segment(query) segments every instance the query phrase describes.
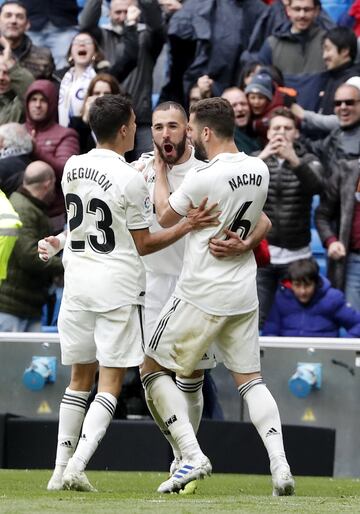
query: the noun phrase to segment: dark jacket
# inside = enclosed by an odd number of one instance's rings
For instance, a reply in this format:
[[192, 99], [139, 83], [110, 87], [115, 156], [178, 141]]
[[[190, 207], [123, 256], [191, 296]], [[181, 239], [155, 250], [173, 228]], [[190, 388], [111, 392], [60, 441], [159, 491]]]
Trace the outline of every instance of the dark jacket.
[[333, 114], [334, 110], [334, 99], [335, 93], [338, 87], [351, 77], [360, 75], [360, 63], [355, 63], [349, 62], [326, 72], [326, 80], [325, 87], [321, 93], [320, 102], [318, 112], [325, 114]]
[[238, 62], [241, 54], [247, 47], [253, 27], [261, 13], [267, 9], [266, 5], [260, 0], [223, 0], [219, 3], [215, 0], [187, 0], [181, 9], [176, 12], [170, 19], [168, 34], [170, 50], [170, 58], [169, 81], [164, 87], [160, 97], [161, 101], [168, 100], [176, 100], [183, 104], [187, 99], [189, 91], [200, 76], [207, 74], [214, 80], [213, 87], [213, 95], [220, 95], [225, 88], [233, 85]]
[[54, 276], [61, 275], [63, 271], [61, 259], [56, 256], [47, 262], [40, 261], [37, 251], [38, 240], [50, 234], [49, 220], [45, 212], [46, 208], [44, 203], [30, 195], [27, 190], [23, 189], [11, 194], [10, 201], [18, 214], [23, 224], [9, 262], [7, 278], [0, 285], [0, 311], [24, 318], [33, 317], [40, 318], [43, 304], [47, 301], [48, 289]]
[[[25, 33], [21, 43], [16, 49], [13, 49], [12, 53], [18, 62], [25, 68], [31, 72], [35, 79], [41, 78], [46, 79], [51, 79], [55, 67], [51, 51], [47, 48], [34, 45], [29, 37]], [[1, 44], [0, 49], [2, 49]]]
[[[345, 249], [349, 249], [350, 240], [355, 201], [355, 193], [360, 175], [359, 156], [351, 158], [344, 158], [334, 159], [332, 163], [332, 173], [329, 182], [327, 182], [325, 192], [321, 197], [320, 203], [315, 212], [315, 223], [321, 240], [324, 245], [329, 238], [335, 238], [344, 244]], [[346, 258], [338, 260], [328, 259], [328, 276], [333, 286], [344, 290], [346, 267]]]
[[308, 151], [316, 155], [323, 164], [327, 177], [330, 177], [334, 171], [338, 169], [337, 161], [342, 160], [350, 160], [357, 159], [360, 155], [360, 121], [357, 126], [349, 127], [345, 130], [340, 127], [334, 128], [326, 138], [313, 141], [307, 138], [304, 140]]
[[290, 74], [313, 73], [323, 71], [325, 66], [322, 56], [322, 42], [325, 31], [316, 25], [311, 26], [307, 31], [300, 34], [293, 34], [290, 30], [291, 25], [288, 25], [287, 30], [278, 32], [268, 37], [259, 52], [258, 57], [261, 63], [268, 65], [275, 65], [283, 74], [287, 73]]
[[339, 328], [346, 328], [349, 337], [360, 337], [360, 313], [347, 304], [344, 294], [338, 289], [331, 287], [330, 282], [325, 277], [321, 277], [319, 285], [316, 289], [314, 295], [308, 304], [303, 304], [297, 300], [290, 285], [282, 285], [278, 288], [272, 308], [262, 330], [262, 335], [267, 336], [312, 337], [339, 337]]
[[24, 155], [11, 156], [0, 159], [0, 189], [9, 197], [12, 193], [16, 191], [22, 183], [23, 179], [23, 175], [26, 168], [32, 161], [30, 154], [22, 154]]
[[51, 0], [53, 1], [45, 0], [22, 0], [21, 3], [25, 5], [31, 25], [31, 30], [36, 31], [40, 31], [49, 21], [58, 27], [68, 27], [77, 25], [77, 18], [79, 10], [76, 0]]
[[[29, 88], [26, 95], [26, 128], [30, 134], [35, 133], [34, 138], [35, 141], [34, 146], [33, 155], [35, 159], [43, 160], [52, 166], [56, 175], [56, 197], [49, 211], [49, 216], [55, 216], [65, 212], [64, 200], [61, 187], [61, 180], [64, 166], [69, 157], [75, 154], [79, 154], [79, 145], [78, 136], [75, 130], [63, 127], [56, 122], [57, 118], [58, 100], [57, 88], [52, 82], [45, 80], [36, 80]], [[41, 92], [48, 100], [48, 112], [46, 118], [40, 122], [35, 122], [30, 119], [28, 109], [28, 103], [29, 97], [35, 92]]]
[[33, 75], [25, 68], [16, 62], [15, 65], [9, 70], [9, 74], [11, 83], [11, 89], [6, 93], [0, 95], [0, 125], [12, 122], [23, 122], [25, 118], [25, 101], [24, 103], [25, 94], [29, 86], [34, 80]]
[[281, 166], [275, 157], [271, 157], [265, 160], [270, 172], [270, 179], [267, 199], [264, 207], [264, 211], [272, 222], [272, 227], [267, 235], [267, 239], [270, 245], [273, 245], [291, 250], [299, 249], [309, 244], [311, 239], [311, 207], [313, 195], [321, 192], [324, 186], [323, 169], [321, 164], [315, 156], [306, 152], [304, 147], [299, 143], [295, 143], [295, 150], [300, 160], [300, 165], [292, 169], [285, 160]]

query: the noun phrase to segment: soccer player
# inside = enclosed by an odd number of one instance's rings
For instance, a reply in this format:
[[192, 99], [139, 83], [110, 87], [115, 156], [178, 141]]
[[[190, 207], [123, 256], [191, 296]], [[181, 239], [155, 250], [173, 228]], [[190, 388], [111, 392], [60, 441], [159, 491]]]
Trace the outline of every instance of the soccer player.
[[169, 197], [165, 168], [158, 167], [155, 185], [155, 204], [161, 226], [171, 226], [178, 223], [192, 205], [197, 205], [204, 194], [212, 201], [216, 201], [221, 212], [218, 226], [191, 233], [187, 239], [183, 268], [173, 296], [164, 308], [147, 348], [141, 374], [147, 397], [151, 399], [162, 421], [179, 447], [182, 457], [182, 467], [159, 487], [158, 491], [163, 493], [178, 492], [190, 481], [209, 475], [212, 469], [210, 461], [202, 452], [190, 421], [186, 402], [171, 378], [169, 370], [186, 377], [192, 374], [199, 359], [214, 340], [221, 359], [232, 374], [240, 394], [248, 405], [250, 417], [263, 441], [269, 455], [274, 495], [289, 495], [294, 493], [294, 482], [284, 451], [280, 418], [276, 402], [262, 380], [260, 372], [260, 356], [258, 338], [258, 303], [256, 291], [256, 266], [253, 252], [246, 252], [239, 256], [217, 259], [209, 252], [208, 241], [226, 228], [236, 231], [245, 239], [258, 223], [267, 194], [269, 175], [267, 167], [261, 160], [238, 151], [234, 142], [234, 114], [229, 102], [218, 97], [200, 101], [190, 108], [189, 134], [197, 152], [211, 161], [188, 174], [180, 187]]
[[[205, 208], [206, 198], [184, 221], [167, 230], [150, 235], [152, 208], [145, 181], [141, 174], [125, 162], [123, 154], [133, 148], [136, 125], [134, 112], [129, 101], [118, 95], [105, 95], [94, 102], [91, 108], [89, 122], [98, 142], [97, 148], [84, 155], [71, 157], [65, 165], [62, 184], [68, 215], [68, 230], [64, 251], [65, 286], [58, 324], [63, 364], [72, 366], [71, 380], [60, 405], [57, 452], [55, 469], [48, 485], [49, 490], [69, 489], [87, 491], [94, 490], [83, 471], [105, 433], [114, 413], [126, 368], [139, 365], [143, 361], [141, 306], [144, 298], [145, 275], [140, 256], [167, 247], [192, 230], [217, 222], [217, 214], [211, 214], [212, 206]], [[99, 365], [98, 391], [85, 417], [85, 406]]]
[[[166, 169], [166, 176], [169, 187], [169, 192], [173, 192], [180, 186], [188, 172], [194, 167], [204, 163], [195, 158], [194, 151], [187, 139], [187, 127], [188, 119], [185, 111], [181, 105], [175, 102], [165, 102], [156, 107], [152, 116], [152, 134], [154, 145], [154, 152], [144, 153], [134, 165], [142, 171], [148, 186], [150, 199], [154, 206], [153, 222], [150, 231], [155, 232], [161, 229], [156, 216], [155, 207], [154, 192], [156, 173], [155, 169], [159, 161]], [[143, 257], [146, 273], [145, 316], [145, 341], [147, 342], [162, 309], [172, 294], [181, 271], [184, 255], [184, 238], [163, 250]], [[202, 417], [203, 405], [202, 387], [204, 378], [203, 370], [215, 367], [216, 363], [214, 354], [210, 351], [201, 358], [196, 370], [191, 377], [176, 377], [176, 384], [183, 393], [188, 406], [191, 423], [196, 434]], [[146, 400], [150, 411], [173, 449], [174, 458], [169, 471], [173, 474], [181, 465], [181, 454], [176, 443], [167, 429], [162, 423], [150, 398]]]
[[[169, 194], [173, 193], [182, 183], [187, 174], [196, 166], [202, 166], [205, 162], [198, 160], [195, 156], [194, 148], [190, 145], [187, 136], [187, 129], [188, 119], [185, 111], [179, 103], [169, 101], [158, 105], [155, 109], [152, 116], [152, 134], [154, 145], [154, 151], [142, 155], [134, 165], [143, 172], [148, 186], [151, 202], [155, 205], [154, 192], [157, 166], [163, 166], [166, 171], [166, 177], [169, 188]], [[162, 309], [173, 293], [183, 265], [185, 242], [184, 238], [165, 249], [147, 256], [143, 257], [146, 271], [145, 320], [145, 339], [147, 343]], [[189, 417], [196, 434], [199, 427], [202, 415], [203, 405], [202, 387], [204, 379], [204, 369], [210, 369], [216, 367], [216, 358], [211, 348], [202, 357], [197, 364], [196, 369], [190, 377], [176, 376], [176, 384], [183, 393], [189, 409]], [[172, 447], [175, 457], [170, 468], [171, 475], [181, 466], [181, 453], [170, 433], [161, 421], [150, 398], [147, 398], [148, 407], [163, 433]], [[264, 234], [268, 226], [266, 222], [259, 227], [260, 237], [248, 241], [244, 251], [248, 251], [253, 248]], [[157, 219], [154, 205], [154, 217], [151, 232], [157, 231], [161, 229]], [[230, 233], [232, 246], [242, 244], [234, 233]], [[224, 255], [229, 255], [230, 249], [225, 246]], [[221, 245], [221, 239], [213, 244]], [[193, 487], [188, 490], [193, 492]]]

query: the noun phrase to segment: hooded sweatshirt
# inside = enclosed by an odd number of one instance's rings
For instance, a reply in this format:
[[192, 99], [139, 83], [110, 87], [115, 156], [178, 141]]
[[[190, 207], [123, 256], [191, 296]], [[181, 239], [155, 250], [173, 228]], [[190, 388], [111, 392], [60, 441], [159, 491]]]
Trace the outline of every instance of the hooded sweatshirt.
[[[51, 82], [47, 80], [37, 80], [30, 85], [27, 91], [25, 99], [26, 109], [26, 127], [28, 131], [33, 137], [34, 143], [33, 158], [47, 162], [54, 169], [56, 176], [56, 197], [49, 209], [49, 217], [56, 216], [65, 212], [65, 206], [61, 186], [61, 182], [64, 165], [69, 158], [75, 154], [79, 154], [79, 145], [78, 136], [75, 130], [63, 127], [57, 123], [58, 95], [56, 86]], [[30, 118], [28, 106], [30, 96], [36, 93], [41, 93], [47, 99], [48, 105], [48, 110], [45, 118], [41, 121], [34, 121]]]

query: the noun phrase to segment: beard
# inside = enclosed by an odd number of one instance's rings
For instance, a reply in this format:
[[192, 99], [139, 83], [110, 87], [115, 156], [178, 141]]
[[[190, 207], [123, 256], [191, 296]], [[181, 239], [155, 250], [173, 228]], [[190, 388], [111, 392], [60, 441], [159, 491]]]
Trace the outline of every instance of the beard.
[[168, 164], [171, 165], [175, 164], [183, 155], [185, 151], [187, 142], [187, 141], [186, 133], [183, 138], [180, 142], [176, 144], [174, 143], [168, 143], [173, 146], [175, 153], [175, 155], [171, 156], [165, 154], [161, 145], [157, 144], [154, 140], [154, 143], [159, 152], [160, 155], [163, 161]]
[[200, 141], [193, 141], [193, 144], [195, 152], [195, 157], [200, 160], [204, 161], [208, 160], [208, 158], [206, 150], [202, 142]]

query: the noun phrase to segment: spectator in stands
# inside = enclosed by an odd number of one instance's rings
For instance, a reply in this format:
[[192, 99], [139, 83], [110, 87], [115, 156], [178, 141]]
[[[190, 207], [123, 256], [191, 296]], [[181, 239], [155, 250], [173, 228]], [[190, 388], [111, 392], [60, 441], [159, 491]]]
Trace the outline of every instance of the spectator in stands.
[[339, 337], [339, 328], [346, 328], [348, 337], [360, 337], [360, 313], [347, 304], [343, 293], [338, 289], [331, 287], [330, 282], [319, 274], [319, 267], [315, 259], [301, 259], [289, 265], [287, 273], [288, 279], [282, 282], [276, 293], [274, 303], [262, 331], [262, 335], [267, 336], [310, 337]]
[[261, 62], [267, 65], [275, 65], [282, 73], [295, 74], [319, 72], [324, 70], [325, 66], [322, 57], [322, 42], [325, 31], [315, 23], [320, 10], [321, 5], [320, 0], [289, 0], [286, 10], [290, 23], [286, 30], [282, 30], [273, 34], [266, 39], [259, 52], [258, 57]]
[[98, 97], [107, 94], [124, 94], [117, 80], [112, 75], [105, 73], [99, 73], [90, 82], [79, 116], [73, 116], [70, 122], [70, 126], [76, 130], [79, 136], [80, 148], [80, 153], [86, 153], [96, 146], [96, 141], [89, 125], [89, 110], [94, 100]]
[[270, 117], [268, 135], [268, 143], [259, 155], [269, 167], [270, 177], [268, 194], [264, 210], [272, 223], [272, 227], [267, 235], [270, 253], [270, 266], [258, 269], [257, 281], [259, 302], [260, 327], [266, 318], [271, 307], [278, 284], [285, 277], [288, 264], [299, 259], [311, 257], [311, 250], [310, 246], [311, 234], [310, 225], [312, 196], [321, 192], [324, 186], [323, 169], [318, 159], [313, 155], [308, 153], [299, 140], [299, 136], [294, 115], [287, 109], [283, 107], [274, 109]]
[[16, 123], [9, 123], [0, 126], [0, 189], [9, 197], [22, 184], [24, 171], [27, 166], [31, 162], [32, 140], [24, 125]]
[[34, 44], [50, 49], [54, 59], [56, 68], [60, 69], [66, 66], [66, 53], [72, 39], [78, 31], [77, 26], [78, 22], [77, 18], [79, 9], [78, 10], [77, 0], [21, 0], [27, 11], [31, 29], [28, 34]]
[[0, 292], [0, 332], [40, 331], [40, 322], [42, 307], [46, 301], [48, 288], [53, 278], [62, 274], [62, 260], [56, 257], [46, 262], [39, 259], [37, 249], [38, 241], [50, 233], [49, 219], [46, 214], [46, 208], [53, 199], [55, 183], [55, 172], [47, 163], [35, 161], [26, 168], [22, 187], [11, 195], [10, 200], [23, 225], [9, 261], [7, 278], [1, 283]]
[[[266, 39], [267, 38], [272, 35], [286, 31], [289, 25], [289, 19], [286, 11], [289, 1], [287, 0], [275, 0], [270, 6], [259, 18], [252, 32], [247, 50], [242, 56], [242, 60], [247, 62], [259, 59], [258, 58], [258, 53]], [[323, 8], [321, 8], [319, 14], [314, 22], [323, 29], [327, 30], [333, 27], [334, 23]]]
[[[104, 64], [104, 57], [94, 37], [88, 33], [84, 32], [80, 32], [73, 39], [68, 51], [67, 56], [70, 67], [65, 73], [60, 83], [58, 113], [60, 126], [68, 127], [72, 116], [79, 116], [83, 103], [86, 92], [91, 81], [96, 75], [98, 67]], [[105, 67], [109, 64], [105, 62]]]
[[237, 83], [236, 78], [239, 59], [241, 54], [247, 47], [252, 30], [258, 18], [268, 7], [260, 0], [244, 0], [240, 1], [226, 0], [221, 1], [209, 0], [200, 3], [196, 0], [187, 0], [180, 9], [171, 17], [168, 30], [169, 50], [170, 54], [169, 61], [168, 81], [163, 88], [160, 97], [160, 102], [172, 100], [184, 105], [190, 89], [199, 77], [206, 75], [214, 81], [212, 88], [214, 96], [221, 95], [223, 90]]
[[347, 161], [355, 159], [359, 156], [360, 150], [360, 109], [359, 105], [360, 91], [360, 77], [353, 77], [337, 88], [335, 93], [334, 104], [334, 109], [337, 120], [335, 120], [333, 115], [323, 116], [316, 113], [314, 117], [307, 111], [303, 111], [307, 124], [316, 123], [317, 118], [324, 119], [323, 123], [324, 127], [333, 127], [330, 133], [327, 137], [314, 141], [306, 138], [306, 144], [310, 151], [315, 154], [321, 161], [328, 176], [331, 176], [337, 165], [337, 161], [341, 159]]
[[65, 211], [64, 200], [61, 187], [61, 181], [63, 169], [65, 163], [71, 155], [79, 153], [79, 143], [76, 131], [70, 128], [65, 128], [57, 123], [57, 114], [58, 96], [56, 87], [52, 82], [45, 80], [37, 80], [28, 89], [26, 95], [26, 127], [33, 140], [33, 154], [34, 158], [47, 162], [54, 170], [56, 175], [55, 194], [55, 200], [51, 205], [49, 211], [52, 223], [52, 231], [57, 233], [62, 231], [65, 223]]
[[253, 62], [248, 62], [244, 64], [241, 66], [241, 70], [239, 72], [238, 79], [235, 81], [238, 85], [240, 89], [245, 90], [246, 86], [250, 83], [255, 74], [257, 74], [262, 65], [260, 62], [256, 61], [251, 61]]
[[324, 90], [320, 93], [321, 97], [318, 111], [323, 114], [332, 114], [334, 111], [334, 97], [336, 89], [349, 78], [360, 74], [360, 64], [355, 62], [357, 51], [357, 40], [355, 35], [351, 29], [344, 27], [334, 27], [325, 33], [323, 43], [323, 59], [328, 71]]
[[333, 130], [325, 140], [315, 142], [311, 146], [318, 154], [326, 165], [330, 178], [315, 214], [316, 226], [323, 245], [327, 248], [328, 264], [328, 276], [333, 286], [345, 291], [346, 299], [355, 309], [360, 310], [360, 200], [357, 188], [359, 177], [360, 137], [360, 91], [357, 87], [347, 84], [342, 84], [335, 93], [335, 114], [339, 117], [340, 127]]
[[10, 44], [6, 39], [0, 36], [0, 42], [3, 47], [3, 52], [0, 56], [0, 125], [9, 122], [19, 122], [23, 121], [25, 116], [24, 101], [25, 92], [30, 84], [34, 81], [34, 77], [28, 70], [24, 68], [12, 58]]
[[276, 84], [269, 72], [266, 68], [261, 68], [259, 72], [254, 75], [245, 90], [250, 108], [250, 123], [252, 134], [257, 137], [262, 147], [267, 143], [267, 133], [269, 125], [269, 117], [273, 109], [283, 105], [284, 101], [284, 96], [279, 92]]
[[6, 0], [0, 7], [0, 32], [2, 36], [10, 45], [13, 57], [24, 67], [30, 71], [35, 78], [51, 78], [54, 67], [54, 63], [52, 55], [48, 48], [35, 46], [30, 38], [24, 32], [29, 29], [30, 24], [27, 16], [27, 12], [24, 5], [16, 0]]
[[[90, 31], [98, 40], [107, 60], [114, 66], [117, 53], [121, 47], [126, 34], [131, 31], [138, 34], [139, 48], [137, 66], [124, 81], [118, 74], [114, 74], [123, 88], [131, 94], [136, 117], [137, 127], [134, 151], [127, 157], [129, 161], [137, 159], [144, 152], [152, 149], [151, 125], [152, 107], [153, 72], [156, 62], [165, 41], [165, 27], [160, 6], [157, 0], [138, 0], [139, 10], [134, 4], [134, 0], [112, 0], [110, 4], [110, 25], [102, 28], [97, 27], [101, 12], [101, 0], [88, 0], [79, 18], [81, 29]], [[142, 23], [138, 22], [141, 14]]]
[[[301, 123], [301, 132], [307, 136], [310, 134], [315, 137], [316, 140], [325, 138], [332, 130], [340, 127], [340, 121], [336, 114], [323, 114], [309, 110], [303, 109], [298, 103], [294, 103], [290, 106], [292, 111]], [[360, 90], [360, 76], [354, 76], [346, 80], [345, 84], [352, 85]]]
[[201, 91], [197, 83], [195, 85], [191, 87], [188, 100], [189, 107], [191, 107], [192, 104], [202, 99], [201, 95]]
[[234, 87], [223, 90], [222, 97], [229, 101], [229, 102], [233, 108], [235, 116], [235, 128], [234, 137], [235, 143], [239, 151], [243, 151], [248, 154], [250, 154], [261, 149], [261, 144], [254, 138], [249, 129], [250, 109], [246, 95], [240, 88]]

